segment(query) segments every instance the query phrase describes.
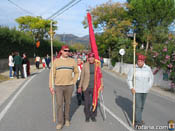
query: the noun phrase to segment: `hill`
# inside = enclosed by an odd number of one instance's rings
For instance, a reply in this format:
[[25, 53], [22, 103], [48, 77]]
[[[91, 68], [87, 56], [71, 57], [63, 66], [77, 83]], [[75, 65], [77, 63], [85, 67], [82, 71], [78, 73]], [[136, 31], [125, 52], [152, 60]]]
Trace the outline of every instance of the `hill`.
[[79, 43], [83, 44], [87, 46], [89, 43], [89, 35], [88, 35], [81, 37], [76, 36], [72, 34], [56, 34], [54, 38], [55, 39], [56, 39], [69, 45], [70, 44]]

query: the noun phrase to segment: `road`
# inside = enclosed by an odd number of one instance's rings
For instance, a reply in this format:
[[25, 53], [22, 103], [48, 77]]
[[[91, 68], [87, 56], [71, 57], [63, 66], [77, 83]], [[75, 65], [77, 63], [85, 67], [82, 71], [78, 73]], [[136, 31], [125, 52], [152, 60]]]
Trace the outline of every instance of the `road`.
[[[52, 99], [48, 88], [48, 84], [49, 70], [45, 70], [40, 73], [36, 74], [23, 86], [10, 97], [0, 108], [0, 131], [55, 131], [56, 124], [52, 122]], [[83, 105], [77, 106], [75, 91], [72, 98], [71, 109], [70, 115], [71, 115], [71, 127], [63, 127], [62, 131], [123, 131], [134, 130], [131, 128], [132, 112], [132, 96], [124, 79], [109, 72], [103, 70], [104, 87], [105, 85], [104, 93], [104, 97], [106, 113], [107, 117], [105, 121], [103, 118], [103, 108], [98, 107], [98, 111], [97, 122], [93, 122], [85, 123], [85, 117], [83, 111]], [[175, 107], [175, 102], [154, 92], [150, 92], [147, 97], [145, 108], [143, 114], [143, 118], [147, 126], [167, 126], [167, 122], [170, 120], [175, 120], [175, 115], [174, 111]], [[160, 131], [167, 131], [165, 128]]]

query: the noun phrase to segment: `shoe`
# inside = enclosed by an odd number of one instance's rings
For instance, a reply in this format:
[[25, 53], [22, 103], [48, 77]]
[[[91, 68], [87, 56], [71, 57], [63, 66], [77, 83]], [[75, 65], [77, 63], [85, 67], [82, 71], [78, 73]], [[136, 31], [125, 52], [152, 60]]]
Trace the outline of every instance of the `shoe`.
[[13, 78], [15, 77], [11, 77], [9, 78]]
[[141, 124], [144, 125], [146, 123], [142, 120]]
[[60, 124], [59, 123], [56, 127], [57, 131], [58, 130], [62, 129], [62, 125]]
[[78, 101], [78, 105], [80, 106], [81, 105], [81, 101]]
[[141, 124], [135, 123], [134, 127], [136, 130], [143, 125], [140, 123]]
[[70, 122], [67, 120], [66, 119], [65, 126], [69, 127], [67, 126], [70, 126]]
[[88, 122], [89, 122], [89, 118], [86, 118], [85, 121]]
[[96, 122], [96, 118], [94, 117], [93, 117], [90, 119], [94, 122]]

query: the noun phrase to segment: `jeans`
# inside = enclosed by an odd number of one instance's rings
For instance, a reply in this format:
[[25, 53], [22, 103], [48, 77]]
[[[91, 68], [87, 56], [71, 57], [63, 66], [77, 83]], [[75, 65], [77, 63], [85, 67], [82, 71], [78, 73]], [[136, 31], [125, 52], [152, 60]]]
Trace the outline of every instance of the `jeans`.
[[144, 106], [146, 99], [147, 93], [137, 93], [135, 94], [135, 98], [136, 102], [135, 100], [136, 106], [135, 104], [136, 108], [135, 112], [136, 118], [135, 116], [136, 120], [135, 118], [136, 124], [141, 124], [142, 120], [142, 115], [144, 107]]
[[9, 77], [14, 77], [12, 75], [13, 67], [11, 66], [9, 66]]

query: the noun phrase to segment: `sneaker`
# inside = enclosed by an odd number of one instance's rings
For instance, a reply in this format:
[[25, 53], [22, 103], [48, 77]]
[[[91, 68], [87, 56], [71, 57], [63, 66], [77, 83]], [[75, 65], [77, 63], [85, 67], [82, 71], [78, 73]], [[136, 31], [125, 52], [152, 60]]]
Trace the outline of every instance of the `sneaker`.
[[67, 120], [66, 119], [65, 126], [69, 127], [67, 126], [70, 126], [70, 122]]
[[63, 127], [61, 126], [63, 125], [59, 124], [57, 126], [56, 124], [56, 129], [59, 130]]

